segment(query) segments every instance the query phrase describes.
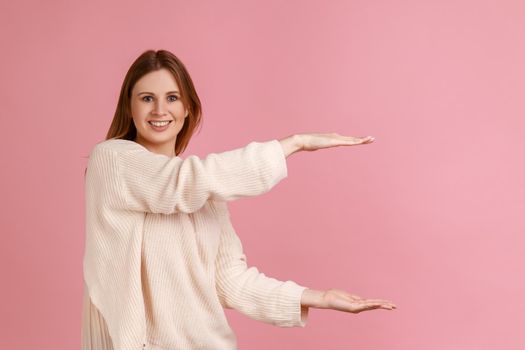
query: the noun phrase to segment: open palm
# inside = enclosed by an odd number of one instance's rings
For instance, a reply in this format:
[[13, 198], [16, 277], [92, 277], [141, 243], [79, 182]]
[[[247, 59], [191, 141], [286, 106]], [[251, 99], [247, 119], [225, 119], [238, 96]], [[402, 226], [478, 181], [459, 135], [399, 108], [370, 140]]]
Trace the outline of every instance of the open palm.
[[396, 308], [395, 304], [387, 300], [381, 299], [364, 299], [357, 295], [349, 293], [343, 290], [335, 289], [329, 289], [324, 292], [319, 307], [324, 308], [353, 313], [358, 313], [363, 311], [381, 308], [391, 310]]
[[363, 137], [347, 136], [341, 135], [337, 133], [304, 133], [298, 135], [301, 142], [301, 150], [306, 151], [315, 151], [320, 149], [327, 148], [342, 146], [356, 146], [356, 145], [372, 143], [375, 139], [375, 138], [371, 136]]

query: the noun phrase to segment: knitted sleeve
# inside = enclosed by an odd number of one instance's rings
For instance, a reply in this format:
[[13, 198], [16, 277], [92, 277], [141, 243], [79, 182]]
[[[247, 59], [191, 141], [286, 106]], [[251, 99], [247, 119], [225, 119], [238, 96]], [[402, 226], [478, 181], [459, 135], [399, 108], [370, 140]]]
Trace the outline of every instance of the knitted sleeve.
[[308, 315], [308, 308], [301, 305], [301, 294], [307, 287], [302, 286], [290, 280], [282, 281], [266, 276], [254, 266], [247, 267], [247, 258], [243, 251], [242, 244], [231, 223], [229, 213], [226, 202], [214, 202], [221, 224], [221, 235], [218, 254], [216, 260], [216, 287], [221, 305], [226, 308], [235, 309], [253, 319], [281, 327], [306, 327]]
[[141, 145], [131, 140], [112, 139], [99, 143], [90, 154], [87, 176], [92, 176], [97, 183], [99, 189], [107, 194], [106, 198], [110, 205], [119, 208], [137, 211], [168, 214], [179, 212], [192, 213], [202, 208], [208, 199], [227, 201], [243, 197], [260, 195], [266, 192], [287, 176], [286, 158], [280, 142], [276, 139], [264, 142], [253, 141], [243, 147], [219, 153], [211, 153], [202, 159], [193, 154], [184, 159], [180, 157], [171, 157], [151, 152]]

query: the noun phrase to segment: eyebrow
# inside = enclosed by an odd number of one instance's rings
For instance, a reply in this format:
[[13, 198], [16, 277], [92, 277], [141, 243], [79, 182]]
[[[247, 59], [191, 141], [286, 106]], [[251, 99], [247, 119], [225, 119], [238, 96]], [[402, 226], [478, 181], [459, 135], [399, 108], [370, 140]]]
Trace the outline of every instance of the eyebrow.
[[[154, 93], [150, 92], [141, 92], [136, 95], [147, 94], [155, 95]], [[179, 91], [170, 91], [165, 94], [170, 94], [174, 93], [179, 94]]]

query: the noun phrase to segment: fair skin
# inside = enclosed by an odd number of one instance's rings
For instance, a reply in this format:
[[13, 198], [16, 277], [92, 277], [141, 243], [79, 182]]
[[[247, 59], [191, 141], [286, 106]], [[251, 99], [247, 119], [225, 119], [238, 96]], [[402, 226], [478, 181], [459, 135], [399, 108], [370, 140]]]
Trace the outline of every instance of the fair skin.
[[[137, 136], [135, 141], [154, 153], [175, 157], [174, 153], [177, 135], [182, 128], [184, 121], [188, 114], [180, 98], [180, 90], [173, 75], [167, 69], [162, 69], [147, 74], [137, 81], [132, 90], [131, 105], [131, 110], [133, 121], [137, 129]], [[308, 307], [334, 310], [353, 313], [376, 309], [383, 309], [392, 310], [396, 308], [395, 304], [388, 300], [364, 298], [339, 289], [332, 288], [324, 291], [309, 289], [305, 289], [301, 298], [302, 313], [303, 319]], [[354, 146], [372, 143], [375, 139], [369, 136], [365, 137], [344, 136], [336, 133], [302, 133], [288, 136], [279, 140], [286, 157], [300, 151], [315, 151], [320, 149], [343, 146]], [[164, 131], [157, 131], [149, 122], [153, 120], [157, 121], [172, 120]]]
[[[137, 136], [134, 141], [142, 145], [152, 152], [165, 155], [171, 157], [175, 157], [175, 147], [177, 136], [183, 126], [185, 118], [188, 117], [188, 112], [185, 108], [180, 97], [180, 91], [176, 81], [172, 74], [166, 68], [161, 70], [150, 72], [139, 79], [134, 86], [131, 93], [131, 112], [134, 124], [137, 130]], [[165, 121], [167, 120], [171, 121], [166, 130], [158, 131], [149, 123], [152, 121]]]

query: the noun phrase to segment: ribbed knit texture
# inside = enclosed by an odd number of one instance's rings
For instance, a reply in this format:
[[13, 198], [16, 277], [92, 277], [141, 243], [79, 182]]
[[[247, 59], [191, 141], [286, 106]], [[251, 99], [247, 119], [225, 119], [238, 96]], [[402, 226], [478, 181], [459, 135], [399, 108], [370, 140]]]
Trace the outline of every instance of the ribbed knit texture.
[[195, 349], [232, 350], [237, 348], [237, 340], [225, 316], [223, 308], [233, 308], [253, 319], [282, 327], [305, 327], [309, 308], [301, 308], [300, 299], [305, 287], [290, 280], [282, 281], [266, 276], [255, 267], [249, 267], [239, 238], [231, 224], [227, 201], [266, 193], [287, 176], [286, 158], [279, 140], [251, 142], [244, 147], [219, 153], [211, 153], [202, 159], [193, 155], [184, 159], [155, 154], [133, 140], [112, 139], [98, 143], [91, 151], [85, 179], [86, 229], [84, 264], [84, 297], [81, 335], [83, 350], [158, 350]]

